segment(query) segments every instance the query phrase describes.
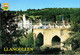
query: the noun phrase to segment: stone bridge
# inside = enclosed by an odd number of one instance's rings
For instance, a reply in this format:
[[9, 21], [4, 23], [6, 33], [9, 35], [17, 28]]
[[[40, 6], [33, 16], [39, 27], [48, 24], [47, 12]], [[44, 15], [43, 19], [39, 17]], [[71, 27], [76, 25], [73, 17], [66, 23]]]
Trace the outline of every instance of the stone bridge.
[[40, 33], [41, 34], [43, 35], [43, 45], [41, 46], [53, 46], [52, 41], [52, 40], [54, 37], [58, 37], [58, 40], [60, 40], [60, 46], [64, 45], [62, 43], [67, 40], [70, 36], [70, 34], [68, 33], [72, 32], [67, 29], [69, 28], [55, 28], [51, 29], [33, 29], [33, 33], [34, 41]]

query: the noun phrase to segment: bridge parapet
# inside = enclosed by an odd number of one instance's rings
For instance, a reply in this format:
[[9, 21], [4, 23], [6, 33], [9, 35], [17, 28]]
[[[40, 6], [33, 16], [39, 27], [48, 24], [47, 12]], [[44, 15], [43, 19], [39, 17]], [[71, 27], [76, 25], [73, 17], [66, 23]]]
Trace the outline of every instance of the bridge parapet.
[[62, 26], [56, 25], [50, 25], [52, 26], [48, 25], [50, 26], [46, 25], [42, 25], [42, 26], [37, 25], [33, 25], [33, 29], [49, 29], [58, 28], [62, 29], [60, 28], [68, 28], [72, 27], [68, 24], [69, 25], [60, 25]]

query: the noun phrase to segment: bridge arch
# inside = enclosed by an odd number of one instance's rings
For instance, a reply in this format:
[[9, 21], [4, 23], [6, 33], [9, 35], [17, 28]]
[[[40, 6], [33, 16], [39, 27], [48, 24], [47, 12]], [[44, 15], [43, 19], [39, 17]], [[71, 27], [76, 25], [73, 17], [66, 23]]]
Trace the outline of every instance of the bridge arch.
[[51, 42], [52, 40], [52, 46], [55, 45], [60, 45], [61, 41], [61, 38], [59, 36], [55, 35], [54, 38], [53, 36]]
[[42, 33], [39, 33], [36, 38], [36, 46], [40, 47], [41, 46], [43, 45], [44, 37]]

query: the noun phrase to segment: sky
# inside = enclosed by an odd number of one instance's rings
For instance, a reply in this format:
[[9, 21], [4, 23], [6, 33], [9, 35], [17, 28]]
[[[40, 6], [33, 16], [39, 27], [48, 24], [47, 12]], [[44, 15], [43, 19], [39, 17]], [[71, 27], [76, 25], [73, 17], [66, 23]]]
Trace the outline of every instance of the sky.
[[28, 9], [37, 9], [50, 8], [80, 8], [80, 0], [0, 0], [1, 5], [3, 6], [3, 3], [9, 3], [9, 10], [13, 10], [16, 11], [21, 10], [26, 11]]

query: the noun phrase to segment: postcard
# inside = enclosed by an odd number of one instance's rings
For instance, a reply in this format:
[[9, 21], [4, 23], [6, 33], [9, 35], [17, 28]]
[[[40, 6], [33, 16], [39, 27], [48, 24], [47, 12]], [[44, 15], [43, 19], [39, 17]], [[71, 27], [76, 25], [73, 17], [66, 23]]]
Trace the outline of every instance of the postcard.
[[34, 55], [80, 55], [80, 0], [1, 0], [0, 3], [0, 54], [15, 54], [13, 55], [17, 54]]

